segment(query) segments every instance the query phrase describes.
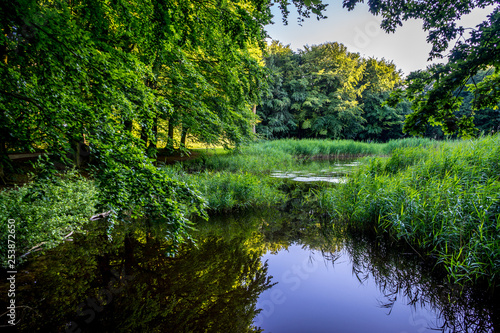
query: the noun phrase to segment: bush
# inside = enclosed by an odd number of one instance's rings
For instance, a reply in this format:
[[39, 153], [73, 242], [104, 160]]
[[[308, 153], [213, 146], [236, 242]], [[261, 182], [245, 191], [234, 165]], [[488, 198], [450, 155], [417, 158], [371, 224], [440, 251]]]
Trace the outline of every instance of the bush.
[[47, 249], [52, 248], [64, 241], [64, 237], [72, 232], [79, 232], [95, 212], [97, 193], [94, 183], [79, 176], [73, 171], [61, 177], [50, 180], [40, 180], [19, 188], [0, 191], [0, 227], [2, 231], [0, 235], [0, 243], [2, 266], [6, 265], [7, 248], [8, 244], [7, 224], [9, 219], [15, 220], [15, 232], [16, 258], [18, 262], [22, 261], [21, 256], [34, 248], [41, 249]]

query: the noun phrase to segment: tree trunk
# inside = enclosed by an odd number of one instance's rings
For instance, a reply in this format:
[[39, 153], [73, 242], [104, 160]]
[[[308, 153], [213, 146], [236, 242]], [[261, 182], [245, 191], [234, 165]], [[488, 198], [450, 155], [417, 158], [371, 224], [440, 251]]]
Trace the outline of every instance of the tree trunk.
[[135, 259], [134, 250], [133, 237], [131, 233], [130, 233], [125, 237], [124, 241], [125, 259], [125, 274], [129, 275], [132, 274], [132, 269], [135, 265], [136, 263]]
[[76, 141], [75, 144], [76, 145], [75, 150], [75, 155], [74, 159], [75, 165], [78, 169], [79, 168], [81, 167], [81, 153], [80, 142], [78, 141]]
[[189, 129], [188, 127], [184, 127], [183, 125], [182, 129], [181, 140], [180, 144], [180, 148], [185, 149], [186, 147], [186, 140]]
[[150, 139], [150, 146], [151, 144], [154, 148], [158, 148], [158, 117], [155, 117], [154, 120], [152, 131], [153, 131], [153, 135], [154, 137]]
[[167, 147], [165, 148], [171, 152], [173, 152], [174, 148], [174, 124], [172, 118], [170, 118], [168, 122], [168, 132], [167, 143]]
[[5, 141], [1, 141], [0, 144], [0, 181], [3, 185], [7, 185], [4, 177], [5, 175], [5, 171], [4, 173], [5, 167], [9, 167], [10, 160], [7, 153]]
[[[255, 135], [256, 131], [256, 125], [254, 122], [253, 127], [253, 132]], [[254, 104], [253, 107], [253, 113], [256, 114], [256, 106], [258, 106]]]
[[130, 131], [128, 132], [132, 132], [133, 128], [133, 122], [130, 120], [125, 120], [123, 124], [124, 124], [125, 130]]
[[148, 136], [145, 128], [143, 127], [141, 127], [141, 133], [140, 137], [141, 141], [143, 141], [146, 147], [148, 146]]

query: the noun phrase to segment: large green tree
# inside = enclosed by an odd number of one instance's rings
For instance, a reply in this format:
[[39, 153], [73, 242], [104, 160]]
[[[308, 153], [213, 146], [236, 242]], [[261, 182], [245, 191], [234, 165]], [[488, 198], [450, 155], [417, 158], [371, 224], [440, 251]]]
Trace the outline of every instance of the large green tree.
[[289, 45], [285, 46], [277, 41], [272, 41], [268, 48], [268, 52], [265, 61], [271, 77], [267, 92], [264, 96], [261, 103], [257, 109], [257, 112], [261, 120], [256, 129], [259, 134], [270, 139], [288, 137], [294, 133], [297, 126], [297, 122], [291, 109], [293, 103], [302, 101], [300, 91], [295, 91], [296, 88], [302, 90], [300, 84], [296, 84], [297, 75], [300, 61], [300, 57], [292, 51]]
[[401, 137], [403, 124], [404, 116], [409, 113], [409, 104], [406, 100], [392, 107], [385, 103], [388, 99], [391, 92], [402, 83], [401, 74], [396, 68], [394, 64], [385, 60], [379, 60], [371, 58], [363, 61], [364, 65], [363, 77], [358, 86], [362, 91], [358, 100], [363, 110], [363, 117], [366, 121], [363, 130], [357, 135], [361, 139], [365, 139], [381, 141], [385, 141]]
[[[264, 42], [264, 26], [271, 21], [270, 2], [257, 0], [188, 0], [122, 0], [106, 1], [84, 0], [13, 0], [0, 3], [0, 138], [0, 174], [9, 171], [10, 163], [7, 152], [40, 151], [53, 160], [65, 161], [72, 156], [78, 167], [82, 148], [89, 154], [94, 170], [93, 175], [99, 186], [99, 210], [109, 211], [110, 220], [130, 220], [145, 216], [162, 221], [171, 228], [171, 238], [180, 238], [187, 225], [187, 216], [200, 211], [204, 204], [199, 196], [184, 184], [173, 181], [154, 165], [154, 151], [161, 125], [167, 122], [169, 131], [174, 126], [182, 126], [185, 131], [190, 130], [199, 140], [211, 143], [219, 142], [236, 145], [251, 136], [254, 119], [251, 108], [257, 100], [265, 71], [252, 51]], [[307, 17], [313, 11], [321, 17], [322, 4], [295, 2], [300, 13]], [[279, 4], [287, 14], [287, 2]]]
[[269, 45], [266, 63], [273, 79], [267, 94], [258, 109], [258, 113], [262, 120], [257, 129], [259, 133], [269, 138], [294, 137], [320, 137], [337, 139], [341, 138], [383, 140], [397, 137], [401, 135], [402, 120], [406, 111], [400, 104], [395, 108], [382, 104], [388, 97], [393, 88], [401, 83], [401, 74], [392, 63], [382, 60], [361, 58], [359, 54], [348, 52], [344, 45], [337, 43], [328, 43], [305, 47], [302, 51], [295, 53], [288, 47], [274, 41]]
[[[441, 0], [435, 1], [379, 0], [368, 2], [371, 13], [382, 16], [381, 28], [391, 33], [405, 21], [411, 19], [423, 19], [423, 30], [428, 31], [427, 41], [432, 45], [429, 59], [448, 57], [448, 62], [444, 65], [433, 66], [427, 71], [421, 71], [409, 76], [407, 80], [407, 88], [400, 91], [399, 96], [407, 97], [413, 102], [412, 107], [413, 111], [406, 119], [404, 130], [412, 134], [423, 134], [430, 125], [439, 125], [446, 134], [456, 133], [465, 137], [474, 135], [478, 132], [474, 125], [474, 114], [480, 109], [495, 107], [500, 100], [498, 86], [500, 82], [500, 73], [496, 72], [478, 84], [469, 80], [481, 71], [490, 68], [498, 68], [500, 57], [500, 13], [497, 0], [477, 0], [457, 1]], [[483, 8], [495, 4], [488, 19], [474, 28], [460, 26], [459, 19], [468, 14], [475, 8]], [[459, 93], [468, 86], [473, 95], [470, 112], [456, 116], [463, 100]], [[344, 8], [353, 9], [360, 0], [344, 0]]]

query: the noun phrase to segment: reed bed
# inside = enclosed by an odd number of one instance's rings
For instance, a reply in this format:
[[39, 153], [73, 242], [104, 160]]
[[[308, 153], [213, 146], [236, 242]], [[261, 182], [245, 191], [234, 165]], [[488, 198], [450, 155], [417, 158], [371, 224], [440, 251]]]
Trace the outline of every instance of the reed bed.
[[323, 208], [338, 222], [346, 222], [353, 227], [366, 228], [374, 228], [379, 232], [385, 232], [398, 239], [404, 240], [422, 255], [434, 256], [448, 271], [450, 278], [455, 282], [484, 282], [493, 287], [498, 283], [500, 271], [500, 136], [496, 135], [475, 140], [446, 142], [441, 144], [408, 148], [395, 148], [390, 158], [373, 158], [351, 176], [346, 185], [333, 190], [327, 189], [317, 195]]
[[173, 179], [179, 180], [184, 182], [192, 188], [197, 190], [206, 201], [209, 212], [214, 213], [220, 213], [252, 207], [256, 207], [269, 206], [280, 203], [285, 200], [286, 194], [278, 190], [279, 182], [267, 177], [261, 177], [257, 175], [249, 173], [239, 173], [224, 171], [219, 172], [206, 170], [196, 173], [187, 173], [180, 165], [166, 168], [166, 170]]
[[364, 156], [379, 155], [388, 155], [398, 148], [417, 147], [432, 147], [439, 146], [441, 142], [428, 139], [409, 138], [390, 141], [386, 143], [376, 143], [358, 142], [351, 140], [331, 140], [309, 139], [298, 140], [294, 139], [287, 139], [271, 141], [263, 141], [242, 147], [227, 154], [203, 156], [199, 159], [185, 163], [186, 167], [193, 171], [206, 170], [236, 172], [246, 172], [254, 174], [266, 175], [275, 170], [286, 171], [296, 169], [302, 160], [314, 159], [318, 157], [329, 159], [347, 159]]

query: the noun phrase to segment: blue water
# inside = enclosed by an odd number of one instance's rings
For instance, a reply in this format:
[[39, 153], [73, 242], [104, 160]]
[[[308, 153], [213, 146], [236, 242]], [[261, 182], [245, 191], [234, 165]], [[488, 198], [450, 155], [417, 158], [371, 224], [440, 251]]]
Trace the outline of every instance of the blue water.
[[[417, 333], [430, 332], [432, 328], [441, 326], [438, 313], [421, 305], [407, 305], [411, 301], [400, 292], [390, 298], [395, 301], [389, 300], [376, 282], [372, 274], [363, 274], [358, 278], [353, 271], [353, 264], [349, 255], [343, 250], [334, 254], [334, 259], [326, 259], [320, 251], [309, 250], [306, 246], [293, 245], [275, 254], [268, 253], [262, 257], [262, 261], [268, 261], [268, 272], [277, 284], [270, 289], [263, 292], [256, 305], [263, 310], [254, 320], [254, 324], [263, 328], [265, 332], [279, 333], [310, 332], [354, 332]], [[384, 307], [389, 301], [393, 305]]]

